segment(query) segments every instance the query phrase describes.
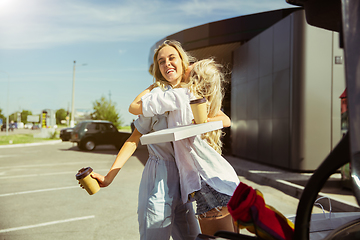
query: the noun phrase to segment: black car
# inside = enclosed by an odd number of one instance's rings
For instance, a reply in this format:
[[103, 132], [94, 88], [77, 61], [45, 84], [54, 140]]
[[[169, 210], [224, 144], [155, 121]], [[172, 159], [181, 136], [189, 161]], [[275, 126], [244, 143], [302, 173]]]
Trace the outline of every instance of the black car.
[[62, 140], [63, 141], [69, 141], [71, 139], [71, 135], [73, 131], [73, 128], [64, 128], [60, 130], [60, 137]]
[[114, 145], [118, 149], [122, 148], [121, 147], [130, 135], [129, 133], [125, 133], [119, 132], [112, 122], [108, 121], [100, 120], [88, 120], [78, 123], [74, 128], [71, 137], [70, 142], [76, 142], [78, 147], [82, 150], [93, 151], [97, 145]]
[[30, 128], [33, 130], [35, 130], [40, 129], [40, 125], [39, 124], [35, 124]]

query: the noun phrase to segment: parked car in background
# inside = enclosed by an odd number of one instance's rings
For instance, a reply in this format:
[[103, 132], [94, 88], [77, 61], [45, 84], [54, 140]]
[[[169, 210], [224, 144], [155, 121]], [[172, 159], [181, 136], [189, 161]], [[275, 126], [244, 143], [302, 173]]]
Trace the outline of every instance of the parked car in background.
[[60, 137], [62, 140], [63, 141], [69, 141], [71, 139], [71, 135], [73, 131], [73, 128], [64, 128], [60, 130]]
[[31, 128], [33, 130], [40, 129], [41, 127], [41, 125], [39, 124], [33, 124]]
[[33, 125], [33, 123], [26, 123], [24, 126], [25, 129], [31, 129]]
[[74, 127], [71, 138], [70, 142], [75, 142], [80, 149], [90, 151], [94, 150], [96, 146], [101, 145], [114, 145], [118, 149], [122, 148], [121, 147], [130, 135], [130, 133], [125, 133], [119, 132], [112, 122], [108, 121], [100, 120], [87, 120], [79, 123]]

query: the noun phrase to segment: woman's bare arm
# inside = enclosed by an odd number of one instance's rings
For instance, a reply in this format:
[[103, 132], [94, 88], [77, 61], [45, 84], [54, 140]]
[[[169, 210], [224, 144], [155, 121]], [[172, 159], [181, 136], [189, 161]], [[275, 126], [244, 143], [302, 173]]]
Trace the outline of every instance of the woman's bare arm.
[[208, 118], [208, 122], [215, 121], [222, 121], [223, 123], [223, 127], [230, 127], [231, 125], [231, 121], [229, 117], [224, 113], [220, 110], [216, 116], [211, 118]]
[[120, 150], [114, 162], [107, 175], [103, 176], [97, 173], [92, 173], [91, 176], [96, 179], [99, 183], [100, 187], [105, 187], [109, 185], [114, 179], [118, 173], [119, 171], [136, 150], [141, 136], [143, 135], [135, 128], [135, 129], [131, 136], [129, 137]]
[[129, 110], [130, 113], [136, 115], [142, 114], [142, 104], [141, 97], [150, 92], [154, 87], [154, 85], [150, 85], [150, 86], [138, 95], [130, 105]]

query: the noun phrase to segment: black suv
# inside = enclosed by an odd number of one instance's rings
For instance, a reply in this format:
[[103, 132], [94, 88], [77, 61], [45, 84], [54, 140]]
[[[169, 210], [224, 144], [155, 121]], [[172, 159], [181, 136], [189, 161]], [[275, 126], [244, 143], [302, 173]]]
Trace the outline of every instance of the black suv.
[[64, 128], [60, 130], [60, 137], [62, 140], [63, 141], [69, 141], [71, 139], [71, 135], [73, 131], [73, 128]]
[[78, 147], [82, 150], [93, 151], [97, 145], [114, 145], [119, 150], [130, 135], [130, 133], [125, 133], [119, 132], [112, 122], [100, 120], [87, 120], [79, 123], [75, 126], [71, 135], [70, 142], [76, 142]]

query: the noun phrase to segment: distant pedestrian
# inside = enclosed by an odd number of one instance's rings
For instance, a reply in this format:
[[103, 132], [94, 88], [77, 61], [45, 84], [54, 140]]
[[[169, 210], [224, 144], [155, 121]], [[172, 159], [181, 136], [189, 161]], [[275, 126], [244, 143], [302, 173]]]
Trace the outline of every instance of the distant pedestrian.
[[135, 123], [135, 119], [133, 119], [131, 123], [131, 132], [133, 133], [135, 128], [134, 121]]

